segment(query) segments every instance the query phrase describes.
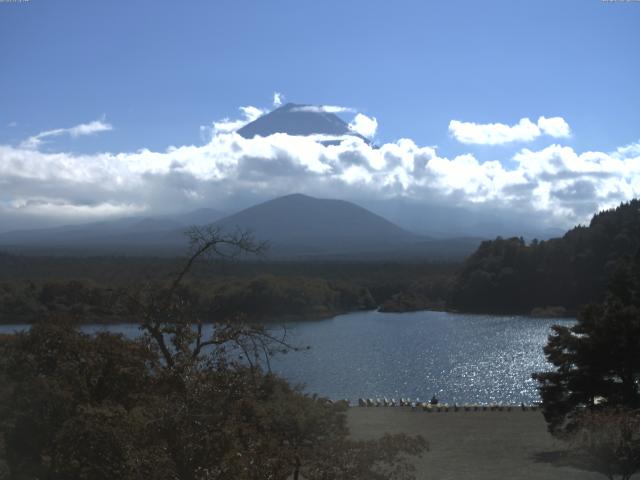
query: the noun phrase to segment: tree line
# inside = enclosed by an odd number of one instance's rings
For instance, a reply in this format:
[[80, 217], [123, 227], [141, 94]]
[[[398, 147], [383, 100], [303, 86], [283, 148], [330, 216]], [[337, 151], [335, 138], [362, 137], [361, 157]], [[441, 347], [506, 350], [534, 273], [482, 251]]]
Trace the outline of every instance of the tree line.
[[640, 200], [632, 200], [617, 207], [594, 215], [588, 226], [578, 226], [567, 232], [563, 237], [544, 241], [525, 242], [523, 238], [500, 238], [482, 243], [476, 252], [465, 261], [452, 283], [448, 301], [449, 308], [462, 311], [497, 313], [529, 313], [535, 308], [561, 307], [574, 316], [584, 304], [603, 301], [612, 274], [622, 265], [629, 263], [640, 247]]
[[[274, 262], [214, 258], [207, 262], [193, 264], [189, 277], [182, 285], [212, 319], [220, 315], [241, 314], [251, 320], [310, 319], [327, 317], [347, 312], [383, 306], [383, 310], [392, 311], [425, 308], [422, 298], [426, 296], [442, 304], [457, 264], [425, 262], [416, 264], [401, 262]], [[132, 300], [141, 284], [155, 289], [168, 281], [180, 270], [182, 259], [177, 258], [29, 257], [0, 254], [0, 323], [34, 323], [51, 313], [64, 313], [92, 323], [136, 322], [136, 304]], [[412, 304], [407, 298], [417, 299]]]
[[[253, 321], [278, 320], [289, 318], [307, 319], [327, 317], [350, 311], [376, 308], [376, 304], [368, 289], [349, 282], [335, 282], [322, 279], [299, 277], [278, 277], [271, 275], [261, 275], [251, 279], [230, 279], [226, 281], [204, 282], [185, 282], [182, 289], [197, 306], [202, 315], [208, 315], [210, 319], [241, 315]], [[51, 314], [66, 314], [88, 323], [102, 323], [135, 322], [139, 315], [137, 292], [125, 287], [112, 287], [89, 281], [71, 280], [67, 281], [25, 282], [0, 282], [0, 323], [30, 323], [37, 322]], [[164, 282], [152, 281], [147, 284], [147, 288], [159, 288]]]

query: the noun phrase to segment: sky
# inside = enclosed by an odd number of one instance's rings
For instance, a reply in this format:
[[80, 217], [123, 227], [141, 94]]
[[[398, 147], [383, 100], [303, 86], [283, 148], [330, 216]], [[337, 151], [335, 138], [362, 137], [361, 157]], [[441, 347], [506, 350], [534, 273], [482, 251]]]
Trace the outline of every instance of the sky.
[[[486, 1], [203, 1], [170, 2], [150, 0], [95, 2], [63, 0], [0, 1], [0, 223], [0, 230], [126, 215], [144, 215], [204, 207], [231, 210], [293, 191], [357, 201], [364, 204], [402, 199], [424, 207], [437, 203], [490, 211], [505, 210], [563, 227], [588, 220], [591, 213], [640, 195], [640, 2], [588, 0]], [[331, 106], [357, 130], [373, 138], [378, 150], [350, 140], [333, 149], [319, 146], [311, 140], [283, 136], [245, 142], [232, 129], [278, 106], [282, 102]]]

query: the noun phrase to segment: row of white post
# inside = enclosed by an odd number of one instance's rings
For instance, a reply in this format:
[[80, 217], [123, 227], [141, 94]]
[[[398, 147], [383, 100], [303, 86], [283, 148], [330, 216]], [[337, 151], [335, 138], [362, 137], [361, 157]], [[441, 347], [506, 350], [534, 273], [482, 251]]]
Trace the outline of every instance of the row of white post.
[[455, 403], [451, 405], [444, 403], [439, 403], [433, 404], [429, 402], [420, 402], [418, 398], [414, 401], [409, 399], [401, 398], [400, 400], [383, 398], [358, 398], [358, 405], [361, 407], [409, 407], [415, 410], [420, 409], [427, 412], [455, 412], [464, 411], [468, 412], [473, 411], [505, 411], [509, 412], [513, 410], [532, 411], [538, 411], [539, 405], [526, 405], [522, 402], [520, 405], [504, 404], [468, 404], [458, 405]]

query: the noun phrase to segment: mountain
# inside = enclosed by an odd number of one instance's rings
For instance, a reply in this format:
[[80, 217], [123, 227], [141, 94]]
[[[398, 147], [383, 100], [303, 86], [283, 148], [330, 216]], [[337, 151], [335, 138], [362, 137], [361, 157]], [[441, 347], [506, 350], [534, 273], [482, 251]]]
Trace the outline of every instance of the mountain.
[[178, 223], [182, 226], [201, 225], [211, 224], [219, 219], [224, 217], [226, 213], [219, 210], [208, 208], [202, 208], [185, 213], [177, 214], [165, 215], [158, 217], [160, 219], [171, 220]]
[[377, 250], [388, 250], [421, 240], [419, 236], [401, 228], [385, 219], [351, 202], [331, 199], [319, 199], [300, 194], [293, 194], [274, 199], [246, 209], [220, 220], [215, 224], [226, 230], [232, 230], [236, 228], [251, 230], [256, 238], [270, 243], [272, 253], [279, 256], [285, 253], [291, 255], [363, 252]]
[[300, 194], [292, 194], [264, 202], [223, 218], [216, 210], [204, 209], [185, 214], [153, 217], [131, 217], [108, 221], [35, 230], [21, 230], [0, 234], [0, 247], [14, 252], [48, 254], [89, 254], [172, 255], [184, 253], [187, 246], [185, 231], [187, 226], [213, 224], [226, 233], [239, 229], [251, 231], [257, 241], [266, 241], [269, 245], [266, 258], [279, 259], [310, 259], [363, 260], [431, 258], [436, 259], [458, 260], [473, 252], [482, 240], [477, 238], [436, 239], [411, 232], [364, 208], [348, 201], [316, 198]]
[[[262, 116], [239, 129], [237, 133], [245, 138], [252, 138], [257, 135], [264, 137], [277, 133], [284, 133], [297, 136], [320, 135], [325, 135], [329, 137], [341, 137], [346, 135], [359, 137], [368, 142], [365, 138], [350, 129], [348, 124], [334, 113], [323, 111], [322, 107], [288, 103]], [[322, 143], [337, 143], [338, 140], [329, 140]]]
[[200, 209], [192, 212], [154, 217], [126, 217], [113, 220], [74, 225], [68, 225], [50, 228], [12, 231], [0, 234], [0, 246], [11, 247], [15, 249], [31, 248], [46, 249], [95, 249], [121, 252], [132, 247], [140, 249], [151, 247], [173, 248], [184, 244], [184, 235], [180, 234], [187, 226], [212, 223], [224, 215], [220, 212], [212, 209]]

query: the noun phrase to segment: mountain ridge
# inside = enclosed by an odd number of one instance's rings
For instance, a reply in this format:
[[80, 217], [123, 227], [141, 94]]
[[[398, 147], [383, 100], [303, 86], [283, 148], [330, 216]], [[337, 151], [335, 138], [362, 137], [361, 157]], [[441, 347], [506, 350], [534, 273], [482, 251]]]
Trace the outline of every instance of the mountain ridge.
[[[460, 258], [472, 252], [481, 240], [470, 238], [439, 240], [411, 232], [355, 203], [337, 199], [318, 199], [297, 192], [266, 201], [208, 223], [228, 232], [239, 229], [252, 231], [257, 241], [267, 241], [270, 245], [267, 258], [328, 259], [344, 259], [348, 258], [366, 260], [385, 258]], [[0, 234], [0, 248], [22, 252], [61, 250], [65, 255], [86, 250], [112, 254], [172, 255], [184, 253], [187, 246], [186, 227], [206, 223], [185, 221], [201, 218], [214, 210], [201, 210], [180, 216], [132, 217], [110, 221], [35, 230], [22, 230]]]
[[283, 196], [253, 206], [217, 221], [215, 225], [225, 229], [238, 228], [251, 230], [257, 238], [270, 241], [275, 248], [296, 245], [303, 245], [315, 252], [369, 250], [419, 240], [421, 237], [398, 226], [386, 219], [354, 203], [337, 199], [320, 199], [297, 193]]

